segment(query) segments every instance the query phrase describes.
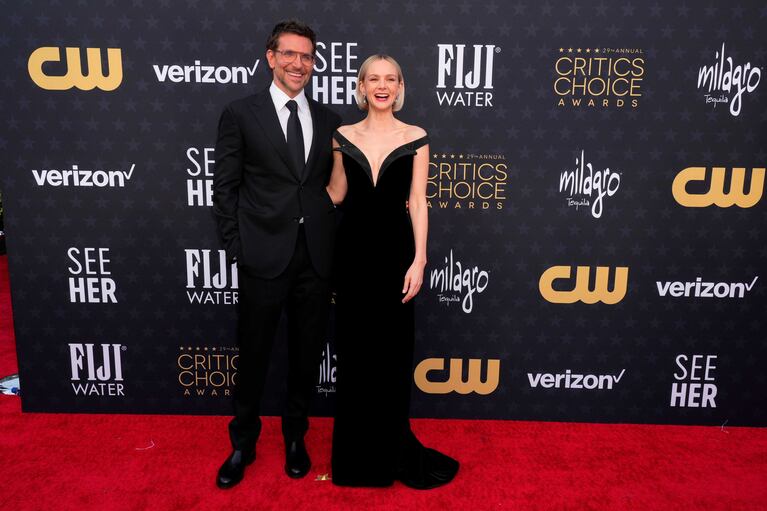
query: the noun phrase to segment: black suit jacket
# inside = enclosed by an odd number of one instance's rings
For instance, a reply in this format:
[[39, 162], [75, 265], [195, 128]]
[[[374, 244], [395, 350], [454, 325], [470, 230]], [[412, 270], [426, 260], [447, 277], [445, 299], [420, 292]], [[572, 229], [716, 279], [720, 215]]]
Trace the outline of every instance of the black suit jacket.
[[282, 273], [289, 263], [295, 247], [300, 220], [303, 216], [307, 243], [313, 266], [320, 275], [326, 277], [330, 274], [335, 231], [335, 208], [325, 188], [332, 168], [332, 133], [341, 123], [341, 117], [308, 97], [313, 126], [313, 139], [306, 166], [301, 173], [291, 167], [287, 144], [268, 88], [262, 92], [230, 103], [224, 110], [219, 121], [213, 184], [213, 210], [217, 220], [219, 233], [230, 261], [235, 258], [258, 278], [273, 278]]

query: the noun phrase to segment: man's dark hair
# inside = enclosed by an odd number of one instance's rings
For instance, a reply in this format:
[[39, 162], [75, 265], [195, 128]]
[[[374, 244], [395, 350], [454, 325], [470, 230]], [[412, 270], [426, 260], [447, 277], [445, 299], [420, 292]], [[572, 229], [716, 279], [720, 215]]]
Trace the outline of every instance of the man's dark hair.
[[307, 24], [295, 19], [291, 19], [281, 21], [275, 25], [271, 34], [267, 40], [265, 49], [273, 51], [277, 49], [279, 36], [282, 34], [287, 33], [295, 34], [310, 39], [313, 47], [313, 53], [316, 52], [316, 34]]

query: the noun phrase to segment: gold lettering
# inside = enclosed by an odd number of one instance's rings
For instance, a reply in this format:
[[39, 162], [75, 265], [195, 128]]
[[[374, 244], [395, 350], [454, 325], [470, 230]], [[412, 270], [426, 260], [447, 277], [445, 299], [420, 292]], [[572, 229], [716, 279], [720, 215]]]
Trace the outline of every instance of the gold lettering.
[[84, 75], [80, 57], [80, 49], [75, 47], [66, 47], [67, 73], [62, 76], [51, 76], [44, 74], [43, 65], [48, 62], [61, 62], [61, 56], [60, 47], [41, 47], [32, 52], [28, 60], [28, 71], [30, 77], [36, 85], [47, 90], [67, 90], [74, 87], [85, 91], [98, 88], [104, 91], [113, 91], [122, 83], [123, 74], [121, 56], [121, 50], [117, 48], [107, 48], [107, 60], [109, 68], [109, 75], [104, 75], [102, 65], [101, 52], [100, 48], [86, 48], [86, 56], [88, 67], [88, 74]]
[[482, 359], [469, 359], [468, 375], [466, 380], [463, 379], [463, 359], [450, 358], [450, 364], [449, 375], [446, 381], [436, 382], [428, 380], [428, 374], [433, 371], [443, 371], [445, 366], [445, 360], [440, 358], [430, 358], [422, 361], [415, 369], [414, 378], [417, 386], [424, 392], [432, 394], [445, 394], [454, 392], [465, 395], [473, 392], [482, 395], [487, 395], [495, 391], [499, 383], [500, 365], [500, 360], [490, 358], [487, 362], [487, 372], [485, 381], [482, 381], [481, 371]]
[[578, 266], [576, 270], [576, 280], [574, 288], [569, 291], [559, 291], [554, 289], [553, 285], [554, 281], [562, 279], [571, 279], [571, 266], [554, 266], [546, 270], [541, 276], [539, 282], [539, 290], [542, 297], [551, 303], [574, 303], [579, 301], [589, 304], [593, 304], [601, 301], [606, 304], [615, 304], [621, 301], [625, 296], [627, 288], [628, 274], [628, 267], [615, 267], [615, 282], [612, 290], [609, 290], [608, 278], [609, 274], [609, 267], [596, 266], [596, 272], [594, 289], [589, 289], [590, 266]]
[[555, 68], [557, 72], [560, 76], [565, 76], [570, 74], [570, 71], [562, 71], [560, 68], [560, 63], [563, 62], [572, 63], [572, 59], [568, 57], [562, 57], [557, 60], [555, 64]]
[[745, 175], [746, 169], [742, 167], [733, 167], [730, 182], [729, 192], [725, 193], [725, 167], [712, 167], [711, 172], [711, 180], [708, 192], [698, 194], [694, 194], [687, 191], [687, 184], [694, 181], [704, 181], [706, 177], [706, 167], [688, 167], [679, 172], [672, 183], [672, 193], [678, 204], [687, 207], [706, 207], [714, 205], [724, 208], [736, 205], [742, 208], [750, 208], [757, 204], [762, 197], [765, 177], [765, 168], [752, 168], [750, 188], [747, 194], [745, 190]]

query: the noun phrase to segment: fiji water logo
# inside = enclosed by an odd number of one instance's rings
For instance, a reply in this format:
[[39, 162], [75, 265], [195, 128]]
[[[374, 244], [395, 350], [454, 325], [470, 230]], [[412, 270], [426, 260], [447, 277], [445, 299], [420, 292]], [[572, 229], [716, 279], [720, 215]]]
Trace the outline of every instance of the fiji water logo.
[[493, 44], [474, 44], [467, 50], [466, 44], [438, 44], [438, 74], [436, 92], [439, 104], [443, 106], [486, 107], [493, 107], [493, 79], [495, 54], [500, 52], [501, 48]]
[[471, 313], [474, 306], [474, 296], [483, 293], [489, 284], [489, 272], [476, 266], [463, 265], [460, 261], [455, 260], [451, 249], [449, 256], [444, 257], [444, 267], [432, 270], [430, 274], [430, 289], [438, 291], [437, 297], [439, 302], [449, 306], [454, 303], [460, 303], [463, 312]]
[[71, 370], [71, 385], [75, 395], [90, 396], [124, 396], [123, 371], [122, 355], [126, 350], [126, 346], [119, 344], [103, 344], [97, 345], [93, 343], [69, 343]]

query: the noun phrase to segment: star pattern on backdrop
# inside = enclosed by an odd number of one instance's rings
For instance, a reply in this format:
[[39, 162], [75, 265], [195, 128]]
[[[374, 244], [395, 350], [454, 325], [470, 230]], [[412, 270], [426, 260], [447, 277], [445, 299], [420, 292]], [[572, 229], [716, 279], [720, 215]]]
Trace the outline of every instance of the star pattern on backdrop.
[[[315, 72], [315, 76], [347, 79], [367, 55], [385, 50], [402, 63], [408, 94], [400, 119], [423, 127], [430, 135], [432, 187], [440, 185], [439, 170], [473, 168], [482, 163], [505, 164], [502, 199], [431, 199], [429, 257], [423, 289], [417, 300], [416, 363], [426, 358], [497, 359], [501, 364], [498, 387], [491, 395], [428, 395], [413, 387], [413, 415], [583, 421], [766, 424], [767, 414], [748, 389], [765, 388], [767, 345], [762, 335], [765, 289], [761, 277], [743, 298], [719, 299], [661, 296], [657, 287], [664, 282], [748, 282], [761, 273], [767, 253], [764, 198], [754, 208], [686, 208], [675, 202], [670, 188], [677, 173], [690, 166], [765, 167], [767, 111], [764, 84], [743, 95], [741, 116], [730, 116], [727, 105], [707, 105], [695, 84], [701, 66], [710, 66], [723, 41], [734, 61], [764, 68], [767, 50], [757, 34], [767, 11], [748, 2], [698, 7], [684, 3], [614, 4], [603, 1], [485, 3], [480, 7], [468, 1], [398, 2], [370, 7], [361, 2], [270, 1], [257, 10], [250, 1], [160, 2], [148, 13], [142, 0], [128, 4], [8, 4], [0, 33], [0, 46], [9, 70], [0, 80], [0, 111], [6, 121], [0, 145], [8, 157], [1, 179], [25, 409], [173, 413], [230, 413], [227, 396], [184, 395], [178, 356], [183, 353], [236, 353], [233, 305], [190, 303], [185, 250], [219, 250], [210, 208], [204, 203], [190, 206], [189, 186], [204, 186], [210, 175], [191, 175], [215, 142], [217, 120], [226, 103], [266, 87], [270, 79], [262, 47], [274, 22], [285, 17], [302, 17], [317, 29], [321, 55], [342, 71]], [[624, 49], [641, 49], [645, 67], [638, 107], [557, 107], [555, 62], [559, 58], [613, 58]], [[121, 48], [124, 79], [116, 91], [46, 91], [33, 84], [26, 69], [30, 53], [41, 46]], [[538, 290], [544, 270], [556, 265], [629, 267], [627, 294], [619, 304], [548, 304]], [[492, 106], [440, 105], [438, 44], [465, 45], [464, 80], [473, 62], [474, 45], [494, 45], [492, 90]], [[121, 344], [126, 393], [123, 399], [72, 394], [69, 343]], [[716, 355], [717, 408], [671, 408], [668, 403], [679, 354]], [[109, 248], [108, 277], [116, 282], [117, 303], [71, 303], [68, 295], [74, 262], [66, 254], [70, 248]], [[601, 198], [602, 216], [595, 218], [590, 205], [573, 207], [559, 184], [582, 155], [595, 171], [620, 175], [619, 188]], [[487, 288], [472, 293], [473, 311], [464, 313], [460, 303], [443, 303], [429, 280], [451, 254], [462, 266], [488, 272]], [[262, 59], [246, 83], [159, 82], [154, 66], [251, 67]], [[125, 171], [136, 165], [123, 187], [86, 187], [38, 185], [32, 171], [100, 170]], [[614, 375], [626, 372], [610, 391], [531, 387], [530, 375], [572, 373]], [[278, 342], [264, 404], [265, 413], [280, 413], [285, 347]], [[349, 124], [362, 118], [354, 104], [331, 105]], [[485, 181], [476, 175], [461, 180], [455, 175], [440, 184], [467, 186]], [[453, 66], [445, 92], [467, 92], [453, 86], [458, 70]], [[319, 402], [317, 413], [332, 413], [332, 396]], [[352, 45], [351, 70], [346, 70], [347, 42]], [[64, 64], [50, 63], [50, 73], [64, 72]]]

